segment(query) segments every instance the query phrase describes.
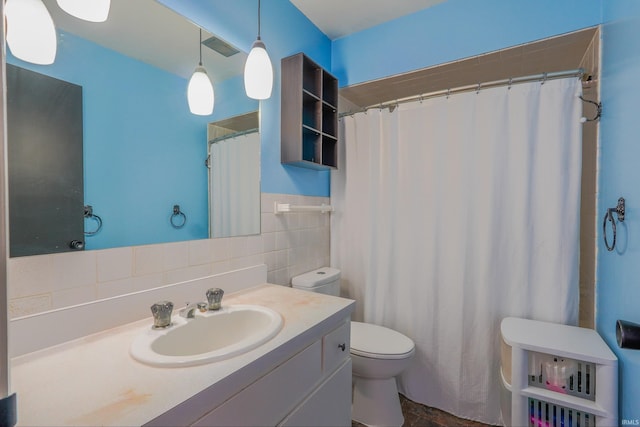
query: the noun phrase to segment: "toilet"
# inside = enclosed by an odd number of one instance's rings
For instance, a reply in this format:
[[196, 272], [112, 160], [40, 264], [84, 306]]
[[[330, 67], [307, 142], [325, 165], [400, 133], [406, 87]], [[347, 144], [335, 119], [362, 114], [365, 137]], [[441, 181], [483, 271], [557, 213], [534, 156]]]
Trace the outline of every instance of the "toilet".
[[[367, 426], [402, 426], [404, 419], [401, 409], [395, 377], [402, 373], [409, 364], [415, 352], [415, 344], [411, 339], [400, 333], [388, 328], [372, 324], [352, 321], [350, 345], [351, 349], [353, 389], [352, 419]], [[325, 267], [292, 278], [292, 287], [298, 289], [336, 296], [340, 294], [340, 269]]]

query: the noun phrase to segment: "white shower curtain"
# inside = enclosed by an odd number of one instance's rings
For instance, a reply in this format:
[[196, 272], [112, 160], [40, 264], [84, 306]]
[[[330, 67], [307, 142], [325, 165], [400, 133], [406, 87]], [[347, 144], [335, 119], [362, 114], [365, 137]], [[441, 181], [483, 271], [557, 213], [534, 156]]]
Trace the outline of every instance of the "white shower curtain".
[[400, 391], [411, 399], [463, 417], [493, 424], [499, 424], [499, 368], [500, 350], [499, 325], [502, 318], [512, 316], [572, 324], [577, 323], [580, 182], [581, 168], [580, 81], [574, 78], [493, 88], [404, 104], [393, 110], [371, 110], [341, 119], [344, 150], [339, 170], [332, 173], [331, 200], [336, 210], [332, 216], [331, 264], [343, 271], [343, 292], [357, 300], [356, 319], [391, 327], [411, 337], [416, 343], [416, 357], [399, 382]]
[[254, 214], [260, 211], [260, 135], [257, 131], [250, 133], [228, 138], [211, 144], [210, 153], [210, 171], [209, 175], [210, 201], [210, 233], [212, 238], [256, 234], [260, 234], [260, 217]]

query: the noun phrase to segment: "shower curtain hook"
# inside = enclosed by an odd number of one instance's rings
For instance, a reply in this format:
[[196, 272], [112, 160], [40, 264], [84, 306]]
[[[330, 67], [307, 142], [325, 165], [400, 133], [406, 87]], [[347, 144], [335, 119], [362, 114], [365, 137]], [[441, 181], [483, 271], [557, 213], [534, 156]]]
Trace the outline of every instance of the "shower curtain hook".
[[477, 86], [476, 90], [476, 94], [479, 94], [481, 87], [481, 83], [478, 83]]
[[547, 74], [545, 71], [543, 74], [542, 82], [541, 80], [541, 85], [545, 85], [544, 84], [547, 80]]
[[508, 83], [508, 90], [510, 90], [512, 86], [513, 79], [514, 78], [510, 77]]
[[596, 106], [597, 110], [596, 114], [593, 118], [589, 119], [590, 118], [584, 118], [584, 121], [594, 121], [598, 120], [601, 116], [602, 112], [602, 104], [601, 102], [597, 102], [586, 99], [581, 95], [579, 95], [579, 98], [584, 102], [592, 104]]
[[451, 89], [449, 87], [447, 90], [446, 98], [449, 99], [451, 93]]

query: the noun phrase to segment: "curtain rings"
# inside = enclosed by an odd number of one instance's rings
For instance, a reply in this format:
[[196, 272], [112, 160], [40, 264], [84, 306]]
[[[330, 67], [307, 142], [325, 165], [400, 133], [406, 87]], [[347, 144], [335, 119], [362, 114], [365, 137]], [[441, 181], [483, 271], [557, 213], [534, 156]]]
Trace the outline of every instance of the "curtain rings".
[[542, 78], [541, 85], [544, 85], [546, 83], [548, 76], [547, 72], [544, 72]]

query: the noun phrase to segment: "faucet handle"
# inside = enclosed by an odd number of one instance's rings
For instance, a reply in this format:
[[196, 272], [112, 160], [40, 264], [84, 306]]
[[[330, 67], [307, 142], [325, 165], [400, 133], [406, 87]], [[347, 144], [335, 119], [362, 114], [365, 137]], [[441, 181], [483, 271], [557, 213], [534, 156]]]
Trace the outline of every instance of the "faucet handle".
[[157, 329], [166, 328], [171, 325], [171, 318], [173, 307], [173, 303], [169, 301], [159, 301], [151, 306], [151, 311], [153, 315], [154, 319], [153, 329]]
[[221, 307], [221, 303], [224, 293], [223, 289], [217, 288], [211, 288], [206, 292], [206, 296], [208, 301], [208, 310], [219, 310]]

